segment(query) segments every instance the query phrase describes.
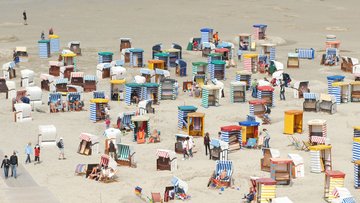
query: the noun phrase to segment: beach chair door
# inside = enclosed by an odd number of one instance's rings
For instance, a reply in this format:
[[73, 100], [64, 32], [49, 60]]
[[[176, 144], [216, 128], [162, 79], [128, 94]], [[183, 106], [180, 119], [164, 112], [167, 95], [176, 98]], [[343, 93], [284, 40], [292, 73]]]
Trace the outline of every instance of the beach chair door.
[[294, 134], [294, 124], [295, 120], [294, 119], [294, 115], [285, 115], [284, 126], [284, 134]]

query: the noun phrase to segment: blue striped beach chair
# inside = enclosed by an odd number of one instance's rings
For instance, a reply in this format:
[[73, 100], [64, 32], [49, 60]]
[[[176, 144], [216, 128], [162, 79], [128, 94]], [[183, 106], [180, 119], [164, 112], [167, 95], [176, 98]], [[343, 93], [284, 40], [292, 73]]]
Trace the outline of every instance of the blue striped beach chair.
[[98, 98], [105, 99], [105, 92], [103, 91], [94, 91], [93, 94], [93, 98], [96, 99]]
[[[212, 182], [214, 186], [217, 187], [230, 187], [232, 183], [233, 165], [232, 161], [228, 160], [219, 160], [217, 161], [216, 162], [216, 168], [213, 175], [210, 180], [208, 186], [210, 186]], [[225, 171], [226, 169], [226, 176], [224, 179], [220, 179], [220, 176], [223, 171]]]
[[[84, 105], [82, 100], [81, 99], [81, 94], [78, 92], [69, 92], [67, 95], [68, 107], [67, 105], [68, 109], [68, 111], [71, 109], [77, 110], [78, 109], [82, 110], [83, 105]], [[78, 107], [74, 106], [74, 101], [79, 101], [80, 105]]]
[[[57, 111], [64, 110], [62, 99], [62, 97], [61, 93], [50, 93], [49, 96], [48, 105], [55, 104], [56, 104], [59, 100], [60, 104], [55, 105]], [[50, 111], [51, 113], [51, 108]]]

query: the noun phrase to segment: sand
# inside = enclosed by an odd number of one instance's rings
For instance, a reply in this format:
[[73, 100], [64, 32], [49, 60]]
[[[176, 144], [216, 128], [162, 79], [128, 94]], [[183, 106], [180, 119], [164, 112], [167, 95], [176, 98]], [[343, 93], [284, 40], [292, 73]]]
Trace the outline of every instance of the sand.
[[[10, 61], [12, 50], [17, 46], [27, 46], [30, 57], [29, 63], [21, 63], [17, 71], [27, 68], [36, 71], [36, 85], [40, 86], [39, 74], [48, 72], [48, 60], [40, 60], [38, 56], [37, 42], [43, 29], [46, 33], [51, 26], [60, 37], [61, 47], [65, 48], [69, 41], [80, 40], [83, 56], [78, 57], [78, 68], [88, 74], [95, 74], [98, 51], [113, 51], [115, 60], [119, 58], [119, 37], [129, 37], [133, 39], [133, 47], [145, 48], [145, 61], [151, 58], [151, 45], [161, 42], [165, 48], [169, 48], [172, 42], [181, 44], [185, 50], [190, 37], [200, 37], [200, 27], [211, 27], [218, 31], [222, 40], [234, 42], [236, 34], [245, 32], [252, 33], [252, 24], [264, 23], [269, 25], [267, 32], [272, 39], [283, 42], [277, 49], [276, 57], [278, 61], [286, 63], [288, 52], [293, 52], [295, 48], [313, 48], [323, 51], [326, 34], [335, 34], [341, 42], [341, 49], [347, 50], [346, 55], [355, 57], [359, 56], [358, 29], [357, 25], [360, 15], [357, 9], [359, 2], [354, 0], [344, 3], [335, 0], [319, 1], [300, 0], [296, 1], [236, 1], [232, 0], [216, 1], [150, 1], [140, 0], [135, 2], [127, 0], [123, 1], [37, 1], [0, 1], [0, 64]], [[218, 190], [207, 189], [207, 182], [215, 167], [215, 162], [209, 160], [205, 155], [202, 139], [195, 139], [197, 151], [193, 159], [184, 161], [178, 156], [178, 170], [174, 172], [164, 171], [156, 171], [155, 152], [158, 148], [173, 150], [175, 134], [179, 132], [177, 128], [177, 105], [197, 105], [198, 111], [206, 113], [205, 128], [215, 138], [221, 126], [235, 124], [246, 119], [248, 112], [248, 103], [229, 104], [229, 84], [235, 77], [235, 72], [242, 69], [242, 63], [226, 71], [225, 96], [220, 102], [221, 106], [205, 109], [200, 106], [201, 101], [182, 93], [176, 101], [163, 101], [156, 107], [156, 115], [150, 114], [151, 129], [159, 129], [162, 133], [162, 143], [156, 144], [134, 145], [138, 168], [118, 167], [118, 179], [117, 183], [103, 184], [74, 175], [75, 166], [80, 163], [98, 163], [101, 154], [87, 157], [77, 154], [80, 132], [87, 132], [101, 136], [100, 151], [104, 150], [103, 123], [93, 123], [88, 119], [89, 111], [48, 114], [47, 98], [48, 92], [43, 92], [43, 98], [45, 113], [33, 112], [33, 122], [23, 123], [14, 123], [10, 100], [5, 100], [4, 94], [0, 94], [0, 148], [5, 155], [11, 153], [14, 149], [18, 151], [20, 162], [40, 187], [45, 187], [61, 202], [141, 202], [135, 195], [133, 191], [136, 186], [141, 186], [145, 193], [156, 192], [163, 194], [165, 186], [170, 185], [170, 179], [174, 175], [186, 181], [189, 185], [190, 202], [238, 202], [249, 189], [249, 176], [270, 177], [268, 173], [260, 171], [260, 159], [262, 155], [261, 150], [241, 150], [230, 154], [228, 158], [234, 161], [234, 170], [235, 186], [240, 189], [227, 189], [220, 195]], [[272, 136], [270, 143], [271, 147], [279, 149], [283, 158], [289, 153], [298, 153], [305, 159], [305, 177], [294, 180], [292, 186], [277, 186], [277, 197], [287, 196], [295, 202], [323, 202], [324, 174], [310, 173], [310, 153], [295, 150], [282, 132], [284, 111], [290, 109], [302, 109], [302, 100], [294, 99], [292, 89], [286, 89], [286, 101], [279, 101], [279, 89], [276, 87], [276, 107], [272, 109], [273, 124], [266, 127]], [[311, 119], [326, 119], [328, 123], [328, 135], [333, 146], [333, 169], [346, 172], [345, 185], [356, 199], [360, 199], [359, 191], [353, 189], [353, 166], [351, 162], [352, 126], [359, 125], [359, 117], [360, 111], [356, 102], [338, 106], [338, 114], [304, 112], [304, 123]], [[38, 165], [24, 165], [25, 156], [24, 149], [27, 142], [37, 143], [38, 125], [55, 124], [58, 134], [64, 138], [67, 161], [58, 161], [56, 147], [44, 147], [41, 155], [42, 163]], [[320, 66], [320, 52], [317, 51], [315, 60], [300, 60], [300, 69], [286, 69], [294, 81], [309, 80], [311, 92], [326, 92], [326, 75], [345, 74], [347, 82], [354, 79], [351, 74], [341, 72], [339, 66], [333, 67]], [[183, 51], [183, 57], [188, 64], [188, 78], [177, 78], [181, 82], [191, 78], [191, 62], [207, 60], [198, 52]], [[127, 106], [122, 102], [111, 102], [111, 117], [114, 122], [117, 114], [129, 110], [134, 110], [136, 106]], [[13, 190], [0, 190], [0, 202], [13, 202], [13, 193], [17, 188]], [[104, 90], [109, 95], [109, 79], [103, 79], [98, 84], [98, 90]], [[134, 75], [139, 74], [139, 70], [128, 68], [127, 80], [131, 81]], [[22, 25], [22, 12], [26, 8], [28, 16], [28, 26]], [[132, 143], [132, 135], [125, 135], [121, 140], [125, 143]], [[302, 139], [307, 139], [307, 127], [305, 124], [303, 135], [296, 135]], [[91, 94], [85, 94], [85, 104], [88, 108]], [[5, 189], [11, 187], [4, 181], [0, 181], [0, 187]], [[18, 88], [21, 84], [18, 76], [15, 80]], [[254, 78], [261, 78], [265, 75], [257, 74]], [[53, 56], [50, 60], [55, 60], [58, 56]], [[19, 171], [19, 180], [23, 172]], [[173, 69], [171, 77], [175, 77]]]

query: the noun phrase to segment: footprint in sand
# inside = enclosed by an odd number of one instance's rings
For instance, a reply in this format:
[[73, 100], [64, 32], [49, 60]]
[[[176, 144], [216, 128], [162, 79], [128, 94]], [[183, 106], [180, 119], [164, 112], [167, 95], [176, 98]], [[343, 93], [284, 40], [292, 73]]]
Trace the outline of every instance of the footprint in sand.
[[19, 41], [18, 37], [14, 36], [16, 35], [13, 35], [9, 36], [0, 36], [0, 42], [6, 43], [7, 42], [14, 42]]
[[348, 31], [348, 28], [345, 28], [337, 26], [332, 26], [330, 27], [326, 27], [326, 30], [331, 31]]
[[3, 22], [5, 23], [1, 23], [0, 26], [0, 27], [15, 26], [22, 26], [25, 24], [21, 23], [17, 23], [7, 22]]

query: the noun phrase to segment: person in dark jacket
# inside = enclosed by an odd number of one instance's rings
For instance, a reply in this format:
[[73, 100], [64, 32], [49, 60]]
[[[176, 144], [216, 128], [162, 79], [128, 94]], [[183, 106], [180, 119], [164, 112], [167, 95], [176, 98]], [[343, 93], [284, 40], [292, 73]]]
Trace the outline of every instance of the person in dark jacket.
[[11, 176], [15, 178], [15, 179], [17, 178], [16, 169], [18, 166], [18, 159], [15, 151], [14, 151], [12, 156], [10, 158], [11, 174]]
[[112, 140], [110, 140], [109, 147], [109, 152], [110, 158], [111, 156], [114, 160], [115, 159], [116, 149], [114, 144]]
[[2, 162], [1, 167], [2, 168], [4, 168], [4, 174], [5, 178], [8, 178], [8, 173], [10, 165], [10, 161], [7, 156], [6, 154], [5, 157]]
[[59, 156], [59, 160], [64, 159], [65, 159], [64, 154], [64, 144], [63, 139], [61, 136], [57, 144], [57, 145], [60, 151]]
[[210, 153], [210, 140], [209, 133], [207, 132], [204, 137], [204, 142], [206, 153], [206, 157], [208, 154], [208, 149], [209, 151], [209, 155]]
[[23, 12], [24, 25], [27, 25], [27, 15], [25, 9]]

